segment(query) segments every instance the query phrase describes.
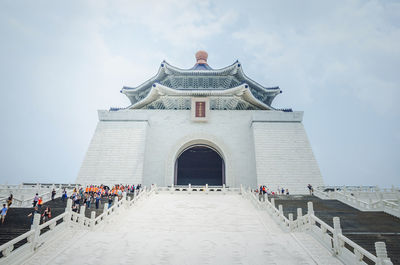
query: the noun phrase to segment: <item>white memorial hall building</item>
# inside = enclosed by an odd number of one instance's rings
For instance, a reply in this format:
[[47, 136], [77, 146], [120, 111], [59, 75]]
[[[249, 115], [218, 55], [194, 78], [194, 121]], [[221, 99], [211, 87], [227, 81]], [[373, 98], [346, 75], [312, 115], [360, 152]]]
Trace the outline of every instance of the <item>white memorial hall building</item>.
[[307, 185], [319, 186], [323, 184], [322, 177], [302, 123], [303, 112], [277, 109], [272, 106], [274, 98], [281, 93], [280, 87], [265, 87], [245, 75], [240, 61], [221, 69], [213, 69], [207, 63], [207, 53], [199, 50], [196, 54], [196, 64], [190, 69], [180, 69], [163, 61], [156, 75], [137, 87], [123, 87], [121, 92], [129, 98], [131, 105], [125, 108], [98, 111], [99, 121], [85, 157], [76, 182], [82, 184], [136, 184], [166, 186], [179, 185], [200, 185], [238, 187], [242, 184], [253, 187], [264, 185], [273, 190], [280, 188], [289, 189], [291, 194], [308, 193]]

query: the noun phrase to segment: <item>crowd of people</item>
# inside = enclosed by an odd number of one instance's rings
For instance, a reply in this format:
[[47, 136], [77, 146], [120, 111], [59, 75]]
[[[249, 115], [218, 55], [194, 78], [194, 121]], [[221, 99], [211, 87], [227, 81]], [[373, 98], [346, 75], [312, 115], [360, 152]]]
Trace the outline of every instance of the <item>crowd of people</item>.
[[265, 201], [265, 196], [272, 195], [290, 195], [289, 191], [288, 189], [280, 188], [278, 186], [277, 190], [273, 190], [264, 185], [262, 185], [257, 189], [256, 188], [255, 193], [258, 193], [260, 202], [261, 201]]
[[[265, 201], [265, 200], [266, 193], [268, 197], [268, 195], [290, 195], [289, 191], [288, 189], [280, 188], [278, 186], [277, 190], [273, 190], [266, 187], [268, 186], [262, 185], [257, 189], [256, 188], [255, 193], [258, 193], [260, 202], [261, 201]], [[308, 184], [307, 187], [311, 196], [312, 194], [313, 196], [314, 190], [311, 184]]]
[[[111, 187], [104, 185], [89, 185], [84, 188], [74, 189], [73, 193], [71, 196], [72, 202], [73, 200], [72, 209], [73, 211], [78, 212], [80, 207], [84, 204], [88, 210], [93, 206], [97, 209], [99, 209], [101, 203], [101, 199], [106, 199], [106, 203], [108, 204], [108, 208], [110, 208], [116, 196], [120, 201], [125, 191], [128, 194], [134, 194], [139, 192], [141, 188], [141, 184], [135, 185], [115, 185]], [[66, 193], [63, 195], [63, 199], [65, 199]]]
[[[120, 201], [124, 192], [134, 197], [141, 189], [141, 184], [135, 185], [126, 185], [118, 184], [111, 187], [104, 185], [89, 185], [85, 187], [74, 188], [72, 195], [68, 196], [67, 190], [64, 188], [62, 192], [61, 199], [62, 201], [66, 201], [69, 197], [73, 200], [72, 209], [73, 211], [78, 212], [81, 206], [85, 205], [87, 209], [94, 207], [98, 210], [103, 198], [110, 208], [116, 196]], [[32, 205], [33, 207], [31, 212], [27, 216], [31, 218], [31, 223], [33, 223], [33, 218], [35, 214], [41, 214], [41, 222], [45, 222], [51, 219], [52, 215], [52, 211], [49, 206], [43, 207], [43, 198], [37, 192], [33, 198]], [[13, 201], [13, 196], [11, 193], [0, 212], [1, 220], [1, 224], [4, 224], [7, 213]], [[51, 200], [54, 201], [57, 193], [54, 188], [51, 192]]]

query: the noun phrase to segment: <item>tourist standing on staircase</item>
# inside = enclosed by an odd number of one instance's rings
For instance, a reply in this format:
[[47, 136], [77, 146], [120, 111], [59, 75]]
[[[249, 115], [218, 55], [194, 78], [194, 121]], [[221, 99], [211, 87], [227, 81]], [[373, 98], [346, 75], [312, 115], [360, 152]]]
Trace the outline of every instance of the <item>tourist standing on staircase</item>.
[[309, 185], [307, 186], [309, 190], [311, 196], [312, 194], [313, 196], [313, 188], [311, 184], [307, 184]]
[[51, 196], [51, 200], [54, 201], [54, 200], [56, 193], [55, 189], [53, 189], [52, 192]]
[[38, 210], [38, 206], [35, 206], [33, 211], [29, 214], [26, 216], [31, 217], [31, 224], [33, 224], [34, 215], [37, 213], [40, 214], [40, 211]]
[[42, 197], [39, 197], [37, 204], [38, 206], [39, 211], [40, 211], [43, 204], [43, 200]]
[[112, 204], [113, 200], [111, 195], [109, 195], [108, 200], [108, 208], [110, 208]]
[[33, 202], [33, 206], [34, 208], [37, 204], [39, 199], [38, 194], [37, 192], [35, 196], [34, 197]]
[[51, 216], [51, 208], [47, 206], [45, 210], [42, 215], [43, 219], [43, 222], [48, 222], [46, 221], [50, 220]]
[[10, 208], [11, 205], [13, 200], [13, 194], [10, 194], [10, 195], [7, 200], [7, 208]]
[[0, 214], [1, 214], [1, 224], [3, 224], [5, 220], [5, 219], [8, 209], [6, 206], [6, 204], [3, 204], [3, 207]]
[[95, 203], [96, 209], [99, 209], [99, 205], [100, 201], [101, 198], [99, 194], [96, 194], [95, 197]]
[[61, 199], [63, 202], [66, 198], [67, 200], [68, 195], [67, 197], [67, 192], [65, 188], [64, 187], [63, 193]]

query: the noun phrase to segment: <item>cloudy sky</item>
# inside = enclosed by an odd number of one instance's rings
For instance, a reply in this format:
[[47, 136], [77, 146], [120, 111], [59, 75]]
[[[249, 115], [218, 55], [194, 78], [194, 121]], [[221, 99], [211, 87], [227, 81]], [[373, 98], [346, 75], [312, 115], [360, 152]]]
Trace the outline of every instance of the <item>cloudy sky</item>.
[[200, 49], [208, 50], [210, 67], [222, 68], [239, 59], [247, 75], [265, 86], [279, 85], [284, 92], [273, 102], [274, 107], [305, 111], [304, 124], [326, 184], [400, 186], [400, 70], [400, 1], [394, 1], [203, 1], [30, 1], [2, 0], [0, 4], [0, 125], [0, 183], [41, 182], [74, 182], [97, 123], [97, 109], [126, 106], [130, 102], [118, 91], [124, 86], [137, 86], [154, 75], [163, 59], [180, 68], [191, 68], [195, 62], [194, 53]]

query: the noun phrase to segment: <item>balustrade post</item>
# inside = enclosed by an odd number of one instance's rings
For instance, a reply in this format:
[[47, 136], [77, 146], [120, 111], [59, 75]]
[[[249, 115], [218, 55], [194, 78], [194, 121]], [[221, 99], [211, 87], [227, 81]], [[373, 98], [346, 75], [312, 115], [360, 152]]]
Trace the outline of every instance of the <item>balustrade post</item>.
[[107, 201], [104, 205], [103, 209], [104, 217], [103, 215], [103, 220], [106, 219], [108, 214], [107, 215], [108, 207], [108, 203]]
[[205, 193], [208, 194], [208, 184], [206, 184], [205, 189]]
[[172, 184], [170, 189], [171, 195], [174, 191], [174, 184]]
[[125, 208], [128, 209], [131, 204], [131, 197], [128, 196], [127, 199], [127, 203], [124, 205], [126, 205]]
[[289, 231], [292, 231], [293, 229], [293, 214], [291, 213], [288, 214], [289, 224]]
[[188, 188], [188, 193], [191, 194], [192, 188], [191, 187], [191, 183], [189, 183]]
[[78, 222], [80, 225], [84, 225], [85, 209], [86, 208], [85, 205], [82, 205], [80, 208], [79, 218]]
[[340, 248], [339, 235], [343, 234], [342, 233], [342, 231], [340, 223], [340, 218], [338, 217], [334, 217], [333, 220], [333, 251], [334, 255], [339, 255], [340, 253]]
[[303, 224], [303, 221], [302, 208], [297, 208], [297, 221], [296, 219], [297, 226], [299, 229], [302, 228]]
[[224, 183], [222, 188], [223, 194], [226, 194], [226, 187]]
[[33, 222], [31, 226], [31, 230], [35, 231], [34, 232], [31, 244], [31, 251], [35, 251], [37, 246], [39, 242], [40, 231], [39, 227], [41, 216], [39, 213], [35, 213], [33, 217]]
[[271, 204], [275, 209], [275, 199], [273, 198], [271, 198]]
[[278, 205], [279, 215], [282, 216], [283, 216], [283, 207], [280, 203], [280, 205]]
[[156, 194], [160, 193], [158, 192], [158, 188], [157, 184], [154, 184], [155, 195]]
[[311, 228], [311, 226], [315, 224], [314, 219], [312, 218], [314, 215], [313, 203], [312, 202], [308, 202], [307, 205], [308, 209], [307, 211], [309, 222], [310, 230]]
[[119, 212], [118, 205], [118, 196], [115, 196], [114, 199], [114, 206], [115, 206], [114, 210], [115, 212]]
[[384, 193], [380, 192], [378, 193], [379, 199], [379, 204], [383, 211], [384, 208], [383, 195], [383, 194]]
[[375, 246], [377, 259], [377, 265], [393, 265], [393, 264], [390, 259], [389, 257], [388, 259], [387, 252], [385, 242], [375, 242]]
[[90, 225], [90, 229], [93, 230], [94, 230], [95, 224], [96, 213], [95, 211], [91, 211]]
[[65, 209], [66, 215], [64, 221], [66, 222], [67, 226], [68, 224], [71, 220], [72, 204], [72, 199], [68, 198], [67, 200], [67, 204]]

